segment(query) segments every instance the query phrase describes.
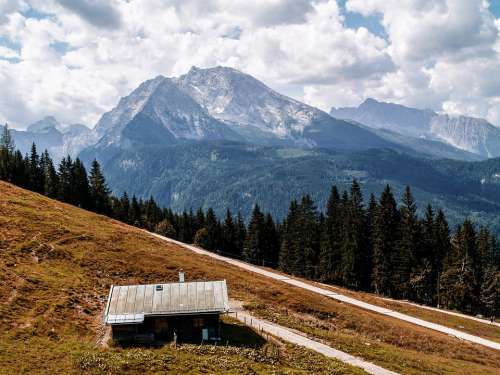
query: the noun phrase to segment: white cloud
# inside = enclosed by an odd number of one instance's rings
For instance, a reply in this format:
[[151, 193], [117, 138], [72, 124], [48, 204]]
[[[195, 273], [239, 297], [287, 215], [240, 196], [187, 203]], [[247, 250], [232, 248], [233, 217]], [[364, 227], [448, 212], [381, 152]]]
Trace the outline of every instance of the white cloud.
[[20, 57], [19, 53], [16, 51], [10, 48], [2, 46], [0, 46], [0, 59], [16, 59]]
[[[201, 66], [228, 65], [252, 74], [272, 87], [285, 88], [285, 92], [325, 109], [331, 106], [354, 105], [369, 96], [418, 106], [455, 110], [500, 121], [498, 108], [500, 83], [494, 77], [498, 73], [500, 45], [498, 39], [499, 21], [494, 19], [481, 1], [459, 0], [348, 0], [347, 9], [366, 14], [380, 14], [389, 40], [378, 37], [364, 28], [348, 29], [335, 0], [204, 0], [23, 0], [0, 0], [0, 47], [2, 38], [19, 48], [6, 44], [0, 48], [0, 56], [11, 56], [10, 60], [0, 59], [0, 85], [10, 90], [0, 92], [0, 117], [20, 127], [47, 114], [55, 114], [63, 123], [82, 122], [92, 126], [104, 111], [108, 110], [141, 82], [158, 74], [177, 75], [184, 73], [193, 65]], [[30, 8], [38, 17], [26, 17], [26, 10]]]

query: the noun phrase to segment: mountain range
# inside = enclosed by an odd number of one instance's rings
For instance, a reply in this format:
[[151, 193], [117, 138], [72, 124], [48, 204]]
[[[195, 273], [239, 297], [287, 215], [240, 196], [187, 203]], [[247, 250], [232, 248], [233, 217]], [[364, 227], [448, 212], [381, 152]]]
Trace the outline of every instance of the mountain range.
[[333, 108], [329, 113], [334, 117], [361, 123], [375, 129], [382, 129], [398, 133], [404, 136], [441, 142], [455, 148], [486, 158], [500, 157], [500, 129], [483, 119], [463, 116], [451, 116], [447, 114], [439, 114], [430, 110], [421, 110], [391, 103], [380, 102], [373, 99], [368, 99], [357, 107]]
[[29, 152], [33, 143], [36, 143], [39, 151], [48, 150], [52, 158], [57, 162], [67, 155], [76, 156], [85, 148], [93, 144], [97, 141], [97, 134], [86, 126], [79, 124], [64, 126], [57, 121], [53, 116], [48, 116], [30, 125], [25, 131], [11, 130], [17, 148], [24, 153]]
[[282, 203], [309, 192], [319, 204], [324, 202], [332, 182], [346, 189], [354, 177], [360, 180], [367, 193], [379, 193], [388, 182], [399, 194], [406, 184], [413, 185], [418, 200], [445, 208], [453, 224], [468, 215], [500, 231], [496, 218], [500, 208], [500, 161], [496, 159], [485, 160], [500, 152], [496, 146], [498, 129], [484, 120], [462, 117], [454, 117], [369, 99], [356, 108], [332, 109], [330, 114], [278, 93], [253, 77], [231, 68], [221, 67], [202, 69], [193, 67], [189, 72], [178, 77], [158, 76], [141, 84], [110, 111], [104, 114], [92, 130], [81, 125], [63, 126], [50, 117], [29, 126], [26, 131], [13, 131], [17, 147], [26, 152], [33, 140], [42, 149], [47, 148], [57, 160], [67, 153], [81, 158], [87, 164], [96, 157], [101, 163], [110, 186], [117, 195], [125, 191], [143, 197], [153, 196], [162, 204], [177, 210], [201, 207], [212, 207], [221, 215], [226, 208], [240, 210], [247, 218], [255, 202], [281, 219], [286, 210]]

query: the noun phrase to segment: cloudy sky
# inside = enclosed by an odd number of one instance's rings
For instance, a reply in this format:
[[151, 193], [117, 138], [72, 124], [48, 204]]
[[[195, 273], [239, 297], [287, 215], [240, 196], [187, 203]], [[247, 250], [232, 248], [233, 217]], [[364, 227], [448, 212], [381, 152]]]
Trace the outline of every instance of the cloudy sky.
[[120, 97], [126, 95], [140, 83], [159, 74], [174, 76], [187, 72], [191, 66], [208, 67], [219, 65], [231, 66], [253, 75], [279, 91], [326, 110], [333, 106], [357, 105], [367, 97], [446, 112], [484, 117], [500, 127], [500, 0], [184, 0], [0, 0], [0, 121], [21, 128], [46, 115], [54, 115], [64, 123], [83, 123], [92, 127], [101, 114], [114, 106]]

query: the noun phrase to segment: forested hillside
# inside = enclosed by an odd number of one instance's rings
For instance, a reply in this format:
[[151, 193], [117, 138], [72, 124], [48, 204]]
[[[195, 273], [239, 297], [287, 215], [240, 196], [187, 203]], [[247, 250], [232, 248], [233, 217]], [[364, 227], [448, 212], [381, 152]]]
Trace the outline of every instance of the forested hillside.
[[219, 220], [213, 209], [177, 213], [169, 208], [160, 208], [152, 197], [145, 201], [125, 193], [119, 198], [111, 195], [98, 161], [93, 160], [89, 176], [79, 159], [64, 158], [56, 170], [47, 151], [40, 158], [34, 144], [30, 156], [25, 158], [15, 149], [7, 128], [0, 139], [0, 178], [65, 202], [106, 215], [136, 226], [145, 228], [188, 243], [194, 242], [209, 250], [220, 251], [252, 263], [270, 266], [295, 275], [397, 298], [406, 298], [429, 305], [439, 305], [469, 313], [498, 314], [499, 305], [499, 254], [497, 241], [484, 226], [477, 232], [470, 220], [466, 220], [451, 233], [444, 211], [428, 205], [422, 218], [417, 215], [417, 205], [408, 186], [399, 207], [388, 184], [378, 199], [372, 194], [366, 204], [359, 184], [355, 178], [349, 189], [340, 194], [337, 186], [333, 185], [326, 206], [318, 208], [309, 194], [290, 202], [286, 218], [281, 224], [270, 213], [264, 214], [256, 204], [247, 227], [240, 213], [235, 218], [228, 208], [224, 221]]
[[[423, 159], [385, 149], [372, 150], [361, 152], [341, 153], [323, 150], [308, 150], [260, 147], [236, 143], [218, 142], [203, 142], [199, 143], [120, 152], [101, 166], [115, 194], [121, 195], [123, 191], [145, 198], [152, 196], [162, 205], [180, 211], [201, 207], [206, 210], [211, 207], [221, 217], [227, 209], [240, 210], [245, 220], [249, 218], [254, 205], [259, 204], [264, 211], [271, 212], [276, 219], [283, 220], [287, 213], [287, 202], [308, 194], [322, 207], [326, 205], [331, 184], [335, 183], [342, 190], [349, 189], [354, 178], [360, 182], [367, 197], [371, 194], [380, 195], [386, 184], [390, 184], [398, 200], [402, 197], [406, 186], [411, 185], [414, 196], [419, 203], [419, 214], [424, 215], [425, 206], [429, 203], [444, 210], [452, 228], [468, 217], [478, 224], [488, 226], [494, 234], [500, 234], [500, 177], [500, 159], [493, 159], [482, 162], [456, 162], [448, 160]], [[87, 165], [93, 159], [84, 159]]]

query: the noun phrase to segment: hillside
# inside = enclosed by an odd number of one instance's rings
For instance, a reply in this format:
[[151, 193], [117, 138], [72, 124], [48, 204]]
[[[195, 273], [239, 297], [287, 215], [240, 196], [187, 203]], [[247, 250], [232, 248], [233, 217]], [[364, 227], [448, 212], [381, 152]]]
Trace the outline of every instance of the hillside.
[[[496, 351], [465, 343], [453, 338], [358, 309], [246, 272], [208, 258], [194, 255], [183, 248], [155, 239], [143, 231], [120, 223], [0, 182], [0, 314], [0, 372], [43, 373], [157, 373], [167, 371], [173, 373], [188, 369], [191, 373], [238, 372], [243, 368], [259, 373], [355, 373], [359, 371], [296, 347], [281, 346], [279, 358], [264, 355], [264, 350], [192, 347], [126, 350], [102, 347], [103, 335], [101, 316], [109, 286], [114, 283], [139, 283], [176, 280], [178, 268], [184, 268], [189, 279], [227, 279], [230, 297], [241, 301], [256, 314], [298, 329], [335, 347], [373, 362], [383, 367], [405, 374], [432, 373], [489, 374], [498, 373], [500, 354]], [[233, 332], [238, 328], [228, 322], [227, 329]]]

